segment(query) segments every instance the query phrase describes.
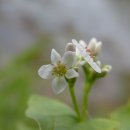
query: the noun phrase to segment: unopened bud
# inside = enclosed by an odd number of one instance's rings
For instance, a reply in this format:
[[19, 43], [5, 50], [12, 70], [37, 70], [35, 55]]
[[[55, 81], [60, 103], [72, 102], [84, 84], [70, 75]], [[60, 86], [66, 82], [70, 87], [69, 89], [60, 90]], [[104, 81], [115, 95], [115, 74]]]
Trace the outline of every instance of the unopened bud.
[[111, 72], [109, 71], [113, 68], [112, 67], [111, 65], [106, 65], [102, 68], [102, 72], [107, 72], [105, 73]]
[[100, 73], [96, 73], [96, 78], [100, 78], [104, 77], [109, 73], [112, 68], [112, 66], [108, 65], [104, 65], [106, 66], [103, 66], [101, 71], [103, 71], [99, 74]]
[[65, 50], [66, 52], [69, 51], [76, 52], [76, 48], [74, 44], [72, 43], [67, 43]]
[[101, 50], [102, 46], [102, 42], [98, 42], [96, 45], [95, 52], [94, 51], [95, 55], [98, 55]]
[[91, 50], [93, 53], [95, 51], [96, 47], [97, 40], [94, 38], [92, 38], [89, 43], [87, 48]]

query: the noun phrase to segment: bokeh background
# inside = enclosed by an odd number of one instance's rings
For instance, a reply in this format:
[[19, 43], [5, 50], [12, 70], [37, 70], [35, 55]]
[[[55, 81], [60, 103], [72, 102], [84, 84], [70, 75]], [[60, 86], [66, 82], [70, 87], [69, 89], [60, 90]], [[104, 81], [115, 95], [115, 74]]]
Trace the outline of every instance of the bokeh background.
[[[64, 48], [66, 43], [70, 42], [73, 38], [78, 40], [82, 39], [88, 42], [93, 37], [94, 37], [103, 42], [103, 48], [99, 57], [103, 64], [112, 64], [113, 69], [107, 77], [96, 82], [90, 94], [89, 101], [89, 112], [91, 116], [108, 116], [110, 112], [127, 103], [130, 97], [130, 25], [130, 1], [128, 0], [90, 0], [18, 0], [0, 0], [0, 130], [22, 130], [37, 129], [37, 124], [27, 119], [25, 113], [29, 96], [33, 94], [37, 94], [55, 98], [65, 102], [69, 105], [72, 106], [67, 88], [61, 95], [55, 95], [52, 91], [51, 86], [51, 82], [47, 80], [43, 80], [38, 76], [37, 71], [40, 66], [44, 64], [48, 64], [50, 61], [50, 54], [52, 47], [62, 54], [64, 53]], [[81, 85], [83, 81], [83, 75], [77, 80], [76, 91], [77, 96], [80, 106], [81, 96]]]

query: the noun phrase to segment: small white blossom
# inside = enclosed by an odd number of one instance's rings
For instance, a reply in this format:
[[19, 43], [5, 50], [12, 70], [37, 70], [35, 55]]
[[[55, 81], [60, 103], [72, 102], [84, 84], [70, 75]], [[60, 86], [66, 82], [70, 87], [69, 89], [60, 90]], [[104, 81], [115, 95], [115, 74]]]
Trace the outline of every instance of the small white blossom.
[[[101, 73], [101, 69], [99, 65], [95, 62], [95, 57], [99, 52], [101, 48], [102, 44], [101, 42], [97, 42], [97, 41], [96, 39], [92, 39], [89, 43], [89, 45], [88, 45], [82, 40], [79, 41], [79, 43], [74, 39], [73, 38], [72, 42], [75, 46], [76, 44], [76, 53], [77, 55], [82, 57], [87, 63], [88, 61], [88, 63], [96, 72]], [[80, 62], [83, 63], [85, 62]]]
[[58, 94], [62, 92], [66, 88], [67, 84], [66, 80], [65, 78], [69, 79], [78, 77], [79, 75], [73, 68], [73, 67], [76, 63], [76, 53], [71, 51], [68, 51], [64, 53], [63, 57], [61, 57], [59, 53], [54, 49], [52, 49], [51, 54], [51, 60], [52, 64], [45, 65], [41, 66], [39, 70], [38, 69], [38, 74], [39, 74], [41, 78], [46, 79], [54, 78], [53, 79], [52, 84], [52, 88], [55, 93]]
[[99, 54], [98, 53], [100, 52], [102, 46], [102, 42], [99, 41], [98, 43], [97, 39], [93, 38], [92, 38], [89, 43], [87, 47], [87, 50], [91, 52], [89, 53], [93, 53], [91, 54], [95, 56]]

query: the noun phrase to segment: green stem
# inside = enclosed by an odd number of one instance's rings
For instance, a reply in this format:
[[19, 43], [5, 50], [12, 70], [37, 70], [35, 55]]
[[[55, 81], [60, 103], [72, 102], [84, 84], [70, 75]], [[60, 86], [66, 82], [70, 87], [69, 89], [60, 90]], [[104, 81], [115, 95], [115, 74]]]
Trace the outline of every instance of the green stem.
[[83, 66], [83, 68], [85, 75], [85, 82], [83, 87], [83, 91], [82, 104], [82, 120], [86, 120], [88, 117], [88, 99], [89, 93], [91, 89], [93, 81], [94, 81], [93, 77], [93, 73], [90, 72], [86, 66]]
[[82, 106], [82, 119], [85, 120], [87, 118], [88, 114], [87, 109], [88, 111], [88, 96], [91, 89], [91, 85], [86, 79], [86, 81], [83, 87], [83, 93]]
[[69, 86], [69, 89], [72, 100], [75, 112], [76, 112], [79, 120], [81, 119], [81, 118], [78, 106], [75, 95], [74, 90], [74, 88], [72, 84], [68, 82]]

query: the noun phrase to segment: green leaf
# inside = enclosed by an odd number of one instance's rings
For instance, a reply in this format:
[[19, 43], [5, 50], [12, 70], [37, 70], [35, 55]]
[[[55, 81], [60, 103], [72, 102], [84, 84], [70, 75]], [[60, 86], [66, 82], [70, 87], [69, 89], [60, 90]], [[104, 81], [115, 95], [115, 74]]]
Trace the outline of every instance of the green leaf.
[[38, 130], [34, 127], [31, 127], [21, 122], [20, 122], [18, 123], [17, 124], [17, 130]]
[[94, 119], [88, 120], [84, 122], [79, 123], [76, 118], [75, 112], [69, 107], [62, 103], [58, 101], [51, 99], [43, 97], [37, 96], [32, 96], [29, 101], [29, 106], [26, 112], [26, 115], [32, 119], [33, 119], [38, 122], [40, 129], [41, 130], [112, 130], [117, 127], [117, 122], [113, 121], [114, 120], [102, 119]]
[[98, 118], [96, 119], [91, 119], [84, 122], [79, 123], [72, 128], [70, 129], [73, 130], [114, 130], [116, 127], [117, 129], [118, 123], [112, 120], [106, 119]]
[[38, 96], [32, 96], [29, 101], [29, 106], [26, 112], [26, 115], [32, 119], [33, 119], [38, 122], [39, 126], [41, 130], [67, 130], [73, 125], [77, 122], [75, 113], [74, 112], [71, 108], [62, 103], [58, 101], [53, 100], [51, 99]]
[[119, 130], [130, 130], [130, 104], [125, 106], [124, 106], [119, 109], [113, 113], [111, 117], [115, 120], [116, 120], [120, 123], [118, 129]]

